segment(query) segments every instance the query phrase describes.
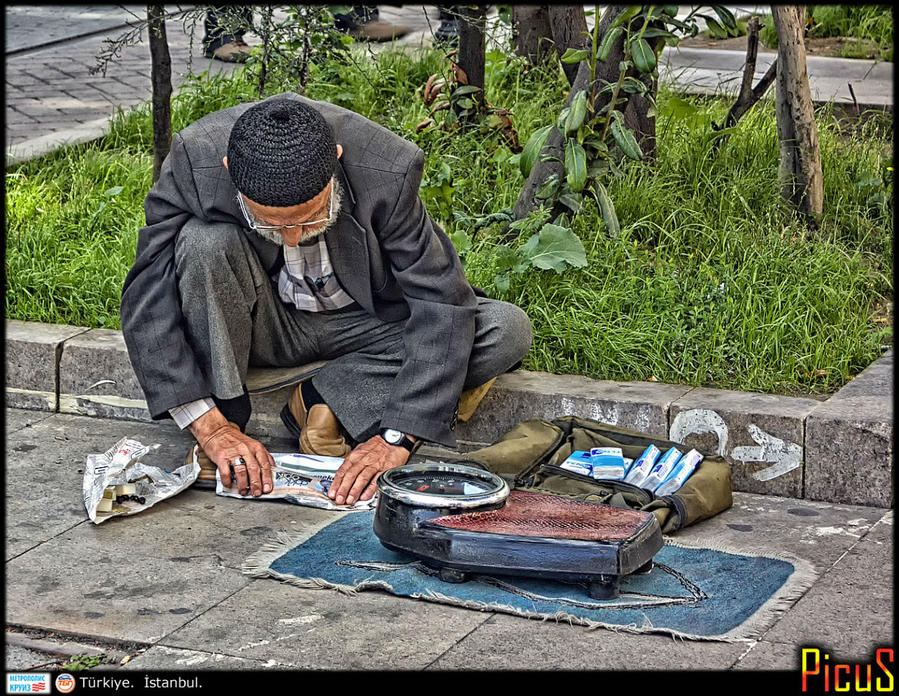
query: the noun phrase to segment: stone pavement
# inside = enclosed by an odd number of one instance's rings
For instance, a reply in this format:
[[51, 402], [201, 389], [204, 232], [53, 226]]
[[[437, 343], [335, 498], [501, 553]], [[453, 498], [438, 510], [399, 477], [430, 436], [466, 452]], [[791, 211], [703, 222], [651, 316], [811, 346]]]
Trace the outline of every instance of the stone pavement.
[[[129, 109], [150, 98], [149, 49], [146, 41], [122, 50], [120, 60], [110, 65], [105, 75], [88, 73], [107, 38], [121, 36], [128, 23], [144, 16], [146, 6], [50, 6], [18, 5], [6, 7], [6, 140], [8, 165], [48, 152], [64, 143], [84, 142], [103, 136], [110, 117], [118, 108]], [[860, 106], [892, 107], [892, 64], [866, 60], [809, 57], [808, 70], [814, 99], [851, 105], [850, 81]], [[683, 48], [665, 50], [661, 63], [661, 79], [691, 92], [734, 94], [738, 91], [744, 57], [741, 52]], [[192, 46], [190, 33], [179, 18], [167, 22], [167, 35], [172, 56], [173, 84], [177, 88], [188, 74], [231, 72], [236, 66], [203, 58], [198, 46], [203, 34], [202, 21], [198, 24]], [[408, 5], [399, 6], [382, 6], [382, 20], [409, 25], [414, 31], [398, 43], [412, 47], [429, 41], [438, 23], [436, 6]], [[760, 54], [756, 78], [766, 70], [773, 54]], [[738, 14], [758, 8], [731, 8]], [[492, 35], [502, 39], [502, 28], [495, 28]], [[247, 34], [248, 43], [257, 43], [255, 35]], [[382, 47], [364, 47], [359, 50], [378, 50]], [[165, 6], [173, 11], [179, 6]]]
[[[339, 514], [280, 502], [240, 501], [193, 488], [138, 515], [94, 525], [86, 516], [81, 496], [82, 473], [87, 454], [103, 452], [124, 435], [161, 446], [148, 462], [171, 469], [181, 464], [192, 438], [170, 423], [144, 423], [8, 408], [6, 412], [6, 575], [7, 669], [18, 670], [63, 659], [61, 655], [106, 653], [115, 669], [126, 655], [132, 658], [121, 670], [392, 669], [423, 670], [514, 669], [561, 670], [790, 670], [797, 681], [800, 646], [824, 646], [833, 661], [870, 661], [876, 646], [893, 645], [892, 511], [884, 508], [826, 503], [738, 492], [732, 509], [673, 535], [676, 541], [756, 553], [788, 554], [810, 563], [817, 579], [758, 639], [739, 642], [673, 640], [668, 635], [621, 633], [411, 600], [376, 591], [350, 596], [329, 590], [311, 590], [241, 574], [240, 564], [276, 533], [311, 533]], [[291, 451], [293, 442], [276, 438], [266, 441], [272, 451]]]

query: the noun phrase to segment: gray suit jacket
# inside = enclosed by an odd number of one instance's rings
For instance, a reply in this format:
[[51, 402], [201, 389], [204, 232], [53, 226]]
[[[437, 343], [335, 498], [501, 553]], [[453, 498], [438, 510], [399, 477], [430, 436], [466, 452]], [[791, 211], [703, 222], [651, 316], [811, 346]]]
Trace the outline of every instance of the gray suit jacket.
[[[418, 194], [425, 159], [420, 148], [359, 115], [339, 107], [289, 93], [271, 98], [297, 98], [321, 111], [344, 150], [336, 172], [345, 193], [338, 220], [325, 236], [335, 273], [345, 290], [367, 311], [386, 322], [408, 319], [404, 333], [405, 361], [397, 377], [381, 425], [453, 447], [455, 410], [466, 374], [474, 336], [477, 301], [450, 240], [428, 216]], [[145, 201], [146, 226], [140, 229], [135, 263], [124, 281], [120, 316], [129, 355], [154, 420], [168, 417], [168, 409], [210, 395], [211, 389], [200, 371], [184, 327], [174, 263], [175, 238], [191, 216], [208, 222], [246, 223], [236, 202], [236, 190], [222, 162], [233, 122], [252, 104], [243, 104], [205, 116], [175, 136], [159, 178]], [[264, 265], [272, 274], [284, 262], [281, 249], [248, 229], [247, 234]]]

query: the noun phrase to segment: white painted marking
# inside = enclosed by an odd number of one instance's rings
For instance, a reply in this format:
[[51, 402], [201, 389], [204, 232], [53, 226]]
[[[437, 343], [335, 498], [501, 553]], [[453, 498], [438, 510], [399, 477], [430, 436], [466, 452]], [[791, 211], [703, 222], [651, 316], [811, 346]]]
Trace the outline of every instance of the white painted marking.
[[860, 535], [851, 532], [845, 529], [838, 527], [831, 526], [829, 527], [823, 527], [815, 528], [814, 531], [817, 536], [830, 536], [844, 534], [858, 538]]
[[314, 622], [324, 618], [322, 615], [314, 614], [292, 618], [279, 619], [279, 623], [286, 624], [306, 624]]
[[743, 446], [734, 448], [731, 457], [735, 460], [746, 462], [773, 462], [772, 466], [753, 473], [753, 478], [760, 481], [767, 481], [785, 474], [801, 466], [802, 448], [795, 443], [778, 438], [764, 431], [756, 425], [751, 423], [748, 427], [750, 435], [759, 446]]
[[88, 391], [95, 388], [95, 387], [100, 386], [106, 384], [110, 384], [114, 385], [118, 383], [115, 380], [105, 379], [104, 380], [100, 380], [96, 382], [88, 387]]
[[718, 413], [712, 410], [706, 409], [692, 409], [679, 412], [675, 418], [669, 430], [669, 439], [675, 442], [682, 443], [690, 434], [713, 433], [717, 435], [718, 439], [717, 453], [725, 457], [729, 433], [728, 426]]
[[204, 662], [208, 659], [207, 655], [198, 654], [200, 655], [193, 655], [189, 657], [176, 660], [176, 664], [183, 665], [192, 665], [199, 664]]

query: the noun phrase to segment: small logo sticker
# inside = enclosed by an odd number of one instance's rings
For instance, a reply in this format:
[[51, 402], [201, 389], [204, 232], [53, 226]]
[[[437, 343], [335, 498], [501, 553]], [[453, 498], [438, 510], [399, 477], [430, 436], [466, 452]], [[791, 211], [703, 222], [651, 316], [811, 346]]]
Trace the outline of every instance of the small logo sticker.
[[7, 694], [22, 693], [38, 694], [43, 693], [51, 693], [51, 685], [50, 687], [51, 675], [48, 673], [7, 673]]
[[57, 676], [55, 680], [55, 685], [58, 692], [65, 694], [71, 693], [75, 688], [76, 683], [74, 677], [66, 672]]

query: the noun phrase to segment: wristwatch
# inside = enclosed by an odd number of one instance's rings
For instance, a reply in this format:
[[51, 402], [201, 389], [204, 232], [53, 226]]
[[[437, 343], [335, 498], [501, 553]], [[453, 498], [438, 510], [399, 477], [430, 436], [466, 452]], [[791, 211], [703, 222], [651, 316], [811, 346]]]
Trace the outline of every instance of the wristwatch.
[[395, 429], [385, 428], [380, 431], [380, 435], [388, 444], [396, 446], [401, 446], [408, 450], [411, 454], [416, 448], [420, 441], [413, 442], [410, 438], [403, 433]]

